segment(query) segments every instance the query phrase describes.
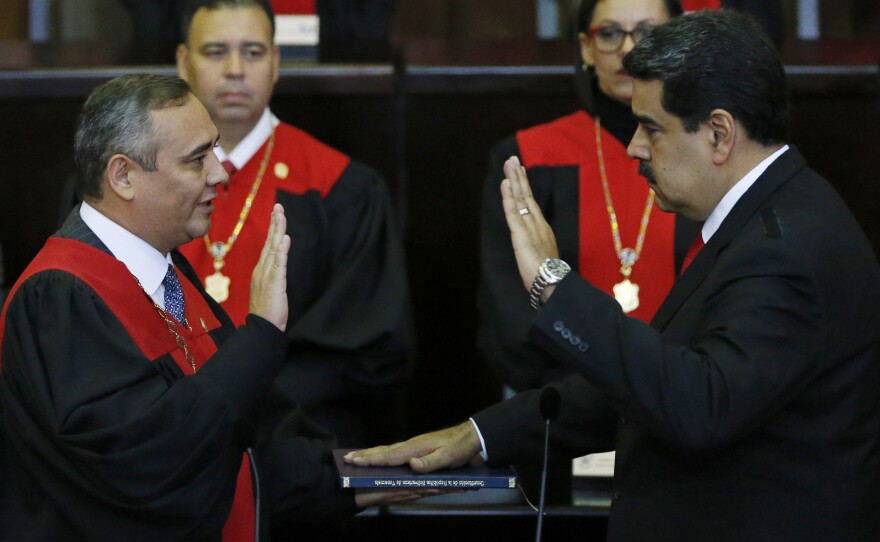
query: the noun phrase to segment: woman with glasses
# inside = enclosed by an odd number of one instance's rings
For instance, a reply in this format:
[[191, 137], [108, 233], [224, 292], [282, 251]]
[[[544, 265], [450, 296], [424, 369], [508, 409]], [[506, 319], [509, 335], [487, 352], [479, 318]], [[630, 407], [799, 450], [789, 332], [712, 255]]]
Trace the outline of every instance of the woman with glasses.
[[649, 321], [670, 289], [682, 256], [674, 258], [674, 246], [688, 247], [698, 229], [681, 227], [676, 232], [674, 215], [662, 213], [653, 206], [653, 193], [638, 172], [638, 161], [628, 158], [626, 148], [637, 127], [630, 110], [633, 81], [622, 67], [622, 60], [635, 44], [658, 25], [683, 12], [679, 0], [583, 0], [577, 16], [579, 46], [576, 55], [577, 82], [583, 89], [583, 109], [551, 122], [520, 131], [492, 149], [490, 172], [484, 188], [481, 232], [480, 347], [509, 391], [522, 391], [562, 379], [570, 371], [526, 343], [526, 334], [535, 313], [523, 288], [511, 246], [509, 230], [504, 218], [499, 190], [504, 159], [516, 154], [528, 171], [534, 195], [556, 235], [561, 258], [592, 283], [616, 298], [629, 315]]

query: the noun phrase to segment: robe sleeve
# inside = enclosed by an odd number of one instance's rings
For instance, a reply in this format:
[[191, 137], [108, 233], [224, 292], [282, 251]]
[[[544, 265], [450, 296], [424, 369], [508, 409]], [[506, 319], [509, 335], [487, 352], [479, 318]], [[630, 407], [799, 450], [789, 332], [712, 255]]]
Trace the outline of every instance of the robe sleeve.
[[269, 386], [282, 357], [285, 337], [270, 323], [254, 315], [225, 342], [197, 375], [174, 379], [160, 372], [155, 361], [144, 357], [107, 305], [84, 282], [62, 271], [43, 271], [24, 282], [9, 303], [2, 352], [2, 397], [5, 428], [7, 453], [16, 457], [27, 474], [85, 539], [101, 539], [114, 532], [126, 540], [194, 540], [221, 530], [229, 512], [242, 459], [242, 448], [234, 443], [234, 429]]
[[[495, 146], [490, 153], [488, 172], [483, 188], [480, 231], [480, 254], [481, 276], [478, 301], [480, 314], [479, 349], [503, 382], [519, 392], [562, 380], [571, 370], [549, 356], [527, 341], [528, 330], [535, 315], [519, 274], [511, 243], [510, 233], [503, 211], [500, 184], [504, 177], [502, 165], [509, 156], [521, 154], [515, 138], [511, 137]], [[564, 186], [563, 190], [576, 189], [576, 184], [566, 183], [553, 177], [560, 172], [552, 168], [535, 168], [528, 171], [534, 195], [545, 216], [557, 233], [562, 258], [576, 265], [577, 257], [576, 235], [577, 227], [576, 205], [553, 201], [554, 187]], [[570, 207], [575, 213], [568, 212]], [[570, 195], [576, 198], [576, 192]]]
[[257, 414], [257, 419], [273, 427], [258, 429], [257, 459], [260, 466], [261, 493], [264, 499], [264, 510], [273, 521], [300, 523], [318, 523], [345, 519], [357, 513], [354, 498], [354, 490], [341, 488], [331, 451], [334, 444], [331, 436], [308, 419], [297, 406], [292, 405], [280, 420], [272, 421], [272, 413]]
[[290, 313], [288, 361], [279, 379], [306, 410], [323, 400], [365, 395], [395, 388], [408, 377], [414, 347], [409, 292], [399, 231], [384, 182], [373, 169], [351, 161], [326, 197], [320, 200], [314, 192], [305, 195], [279, 194], [278, 199], [288, 210], [290, 233], [293, 239], [290, 265]]

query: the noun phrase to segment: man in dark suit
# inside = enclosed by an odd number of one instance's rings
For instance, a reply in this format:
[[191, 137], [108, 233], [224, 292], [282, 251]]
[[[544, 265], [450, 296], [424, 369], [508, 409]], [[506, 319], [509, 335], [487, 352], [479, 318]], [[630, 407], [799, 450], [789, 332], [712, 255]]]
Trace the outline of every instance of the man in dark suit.
[[[529, 336], [537, 346], [573, 366], [579, 374], [559, 385], [563, 407], [551, 433], [554, 453], [572, 455], [614, 448], [618, 450], [608, 540], [864, 541], [880, 539], [880, 328], [880, 268], [870, 245], [839, 196], [785, 141], [788, 123], [784, 70], [772, 45], [746, 16], [730, 12], [702, 12], [685, 16], [659, 27], [627, 56], [623, 65], [635, 79], [632, 107], [639, 125], [628, 151], [638, 159], [661, 208], [704, 223], [682, 273], [649, 326], [624, 315], [615, 301], [579, 277], [565, 274], [565, 264], [557, 260], [554, 237], [531, 196], [525, 171], [514, 157], [505, 165], [504, 206], [523, 284], [539, 307]], [[350, 462], [380, 464], [406, 462], [421, 472], [473, 460], [480, 455], [501, 463], [540, 459], [543, 425], [538, 407], [540, 390], [481, 411], [469, 422], [396, 445], [351, 455]]]

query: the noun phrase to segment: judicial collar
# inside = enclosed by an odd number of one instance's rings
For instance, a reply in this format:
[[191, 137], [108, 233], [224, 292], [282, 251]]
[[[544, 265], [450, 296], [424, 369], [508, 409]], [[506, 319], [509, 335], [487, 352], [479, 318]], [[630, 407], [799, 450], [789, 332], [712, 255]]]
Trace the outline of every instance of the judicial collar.
[[171, 260], [170, 255], [164, 255], [145, 241], [111, 220], [84, 201], [79, 211], [83, 221], [110, 251], [116, 259], [122, 262], [140, 283], [151, 299], [164, 309], [164, 288], [162, 283]]
[[228, 160], [235, 166], [236, 170], [241, 170], [263, 145], [274, 129], [280, 123], [279, 119], [272, 114], [268, 107], [267, 107], [254, 127], [228, 155], [221, 147], [215, 147], [214, 151], [220, 162]]
[[592, 79], [593, 93], [593, 107], [592, 116], [600, 118], [602, 127], [617, 139], [624, 147], [628, 146], [637, 128], [637, 123], [632, 113], [630, 106], [621, 103], [607, 96], [599, 89], [597, 80], [594, 75]]

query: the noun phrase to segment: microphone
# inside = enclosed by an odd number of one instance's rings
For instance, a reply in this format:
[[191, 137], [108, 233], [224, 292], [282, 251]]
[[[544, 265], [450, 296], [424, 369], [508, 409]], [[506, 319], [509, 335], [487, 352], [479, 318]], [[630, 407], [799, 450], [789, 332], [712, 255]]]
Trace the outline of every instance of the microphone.
[[260, 530], [261, 494], [259, 474], [257, 467], [253, 450], [257, 439], [256, 430], [252, 424], [246, 420], [241, 419], [233, 423], [232, 432], [232, 442], [234, 446], [241, 449], [247, 454], [249, 465], [251, 470], [254, 495], [255, 511], [255, 542], [260, 542]]
[[535, 542], [540, 542], [541, 538], [545, 504], [546, 484], [548, 468], [549, 444], [550, 424], [559, 414], [561, 403], [561, 398], [558, 390], [555, 387], [549, 386], [543, 389], [539, 398], [539, 407], [542, 418], [545, 420], [545, 432], [543, 462], [539, 501], [538, 518]]

